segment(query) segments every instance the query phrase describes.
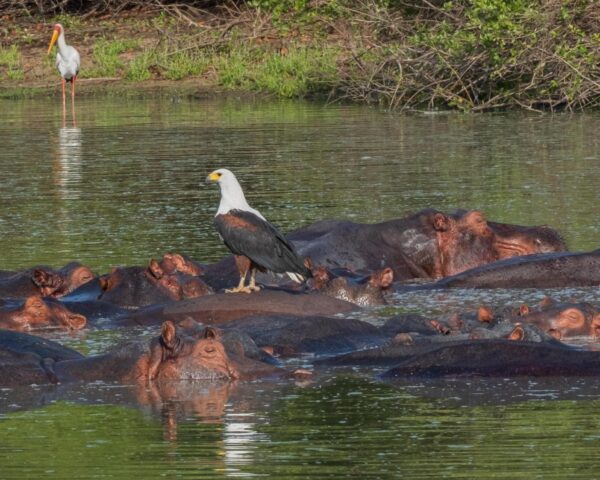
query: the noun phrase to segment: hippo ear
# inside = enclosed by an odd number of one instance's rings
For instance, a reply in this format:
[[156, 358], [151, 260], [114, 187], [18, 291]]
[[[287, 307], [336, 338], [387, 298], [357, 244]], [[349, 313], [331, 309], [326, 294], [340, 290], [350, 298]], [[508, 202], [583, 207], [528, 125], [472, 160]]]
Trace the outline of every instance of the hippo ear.
[[155, 259], [151, 259], [149, 263], [148, 270], [151, 275], [156, 279], [160, 279], [164, 274], [163, 270], [159, 264]]
[[202, 339], [216, 339], [218, 338], [218, 334], [216, 330], [212, 327], [206, 327], [203, 332], [201, 336]]
[[477, 317], [479, 322], [487, 323], [491, 322], [494, 318], [493, 312], [488, 308], [483, 306], [480, 306], [478, 310]]
[[530, 311], [530, 310], [527, 304], [523, 304], [521, 305], [520, 305], [518, 313], [519, 316], [524, 316], [529, 315]]
[[393, 282], [394, 274], [391, 268], [388, 267], [380, 271], [374, 272], [371, 277], [370, 282], [373, 286], [379, 287], [383, 289], [388, 288]]
[[32, 280], [36, 286], [40, 287], [44, 286], [48, 284], [50, 279], [51, 273], [41, 269], [35, 269], [32, 274]]
[[161, 337], [162, 341], [167, 347], [171, 347], [175, 344], [176, 336], [176, 328], [173, 322], [168, 320], [162, 324], [161, 331]]
[[436, 213], [434, 216], [433, 221], [433, 225], [435, 230], [438, 231], [444, 231], [448, 230], [450, 222], [448, 217], [442, 213]]
[[175, 253], [171, 253], [170, 255], [172, 260], [178, 268], [182, 267], [187, 263], [181, 254]]
[[548, 296], [545, 296], [539, 303], [539, 307], [541, 308], [545, 308], [553, 304], [554, 302], [552, 298]]
[[99, 276], [99, 281], [100, 287], [103, 292], [107, 292], [111, 290], [114, 286], [112, 279], [110, 274], [106, 275], [102, 275], [100, 278]]
[[84, 328], [87, 324], [87, 320], [85, 316], [77, 314], [71, 314], [73, 315], [69, 315], [67, 322], [70, 329], [77, 330]]
[[305, 257], [303, 261], [304, 266], [308, 269], [311, 270], [313, 269], [314, 265], [312, 259], [309, 257]]
[[525, 336], [525, 332], [523, 328], [520, 324], [517, 324], [513, 330], [511, 331], [507, 337], [510, 340], [516, 341], [520, 341], [524, 340]]

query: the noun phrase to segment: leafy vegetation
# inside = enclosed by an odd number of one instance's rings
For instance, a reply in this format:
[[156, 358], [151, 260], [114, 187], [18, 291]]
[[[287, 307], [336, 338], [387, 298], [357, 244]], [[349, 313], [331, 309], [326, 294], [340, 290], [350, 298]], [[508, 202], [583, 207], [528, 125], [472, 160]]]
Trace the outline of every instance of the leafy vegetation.
[[21, 66], [21, 56], [18, 48], [14, 45], [13, 45], [7, 49], [0, 48], [0, 73], [3, 69], [7, 78], [11, 80], [22, 80], [24, 77], [24, 72]]
[[93, 51], [93, 55], [96, 67], [88, 72], [83, 71], [84, 76], [113, 77], [121, 73], [125, 66], [124, 61], [120, 58], [120, 54], [138, 47], [138, 41], [131, 39], [108, 40], [103, 38], [96, 42]]
[[[226, 87], [266, 92], [285, 97], [298, 97], [319, 94], [361, 102], [376, 103], [395, 109], [428, 108], [452, 108], [465, 111], [481, 111], [505, 108], [523, 108], [531, 110], [578, 109], [600, 106], [600, 3], [580, 0], [451, 0], [431, 2], [412, 0], [335, 0], [324, 2], [301, 0], [254, 0], [216, 4], [199, 0], [161, 2], [150, 16], [122, 19], [135, 29], [136, 35], [103, 19], [102, 31], [116, 30], [117, 36], [97, 38], [82, 66], [82, 75], [89, 77], [121, 77], [132, 81], [201, 78], [206, 82]], [[88, 43], [86, 20], [75, 14], [92, 10], [89, 2], [55, 2], [45, 0], [46, 11], [60, 10], [58, 20], [72, 28], [75, 42]], [[106, 0], [96, 13], [134, 8], [134, 2]], [[13, 59], [4, 78], [23, 79], [23, 69]], [[18, 33], [22, 47], [35, 44], [37, 38], [29, 31], [23, 29]], [[32, 4], [30, 14], [35, 16], [36, 10]], [[10, 49], [13, 58], [19, 51]]]

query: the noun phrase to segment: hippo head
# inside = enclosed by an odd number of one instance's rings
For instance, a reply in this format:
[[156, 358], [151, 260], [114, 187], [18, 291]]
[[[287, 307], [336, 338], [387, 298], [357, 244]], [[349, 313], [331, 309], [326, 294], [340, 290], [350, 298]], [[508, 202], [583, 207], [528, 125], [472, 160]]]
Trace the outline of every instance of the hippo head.
[[150, 347], [150, 352], [146, 360], [139, 365], [140, 374], [151, 380], [163, 381], [176, 380], [217, 380], [236, 379], [238, 375], [228, 356], [216, 330], [207, 326], [198, 338], [185, 337], [178, 334], [172, 321], [165, 321], [161, 329], [161, 336], [153, 340]]
[[37, 268], [32, 273], [32, 281], [39, 289], [41, 295], [45, 297], [49, 296], [58, 297], [65, 295], [93, 279], [94, 275], [91, 269], [76, 262], [72, 262], [58, 271], [46, 268]]
[[448, 216], [439, 212], [433, 216], [433, 224], [436, 234], [439, 252], [440, 256], [436, 276], [447, 276], [456, 274], [468, 269], [497, 260], [497, 255], [494, 248], [494, 233], [489, 227], [484, 215], [478, 211], [471, 211]]
[[90, 267], [74, 262], [62, 268], [60, 272], [65, 278], [66, 289], [64, 293], [69, 293], [84, 284], [92, 280], [95, 276]]
[[161, 265], [162, 269], [167, 273], [173, 273], [178, 272], [194, 276], [200, 276], [203, 272], [202, 268], [190, 259], [180, 254], [174, 253], [165, 253], [162, 258]]
[[560, 309], [550, 322], [550, 329], [560, 332], [561, 337], [583, 334], [588, 334], [590, 321], [586, 321], [586, 315], [584, 311], [577, 306], [571, 306], [564, 309]]
[[181, 272], [177, 269], [176, 264], [167, 262], [165, 268], [165, 262], [158, 262], [152, 258], [149, 264], [147, 271], [147, 277], [160, 288], [170, 297], [174, 300], [180, 300], [186, 298], [194, 298], [215, 292], [204, 282], [196, 276]]
[[500, 259], [539, 253], [546, 253], [566, 251], [567, 249], [566, 243], [559, 233], [550, 227], [546, 226], [524, 227], [518, 227], [510, 225], [493, 224], [493, 229], [495, 234], [494, 245]]
[[61, 304], [55, 301], [46, 301], [39, 296], [30, 296], [25, 301], [24, 305], [13, 312], [12, 318], [15, 323], [21, 326], [20, 330], [27, 330], [52, 327], [76, 330], [83, 328], [86, 325], [87, 321], [85, 316], [73, 313]]
[[554, 304], [550, 303], [545, 305], [538, 310], [525, 309], [521, 305], [520, 314], [529, 323], [535, 324], [544, 331], [550, 334], [555, 338], [559, 339], [572, 336], [591, 336], [596, 337], [600, 332], [600, 317], [595, 308], [591, 305], [587, 303], [576, 303]]

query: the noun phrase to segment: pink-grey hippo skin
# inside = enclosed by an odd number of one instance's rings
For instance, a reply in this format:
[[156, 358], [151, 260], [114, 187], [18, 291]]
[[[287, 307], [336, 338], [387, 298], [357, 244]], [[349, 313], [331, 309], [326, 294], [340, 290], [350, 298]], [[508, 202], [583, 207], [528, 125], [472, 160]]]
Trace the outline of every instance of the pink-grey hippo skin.
[[40, 266], [25, 270], [16, 272], [3, 271], [0, 275], [0, 298], [9, 299], [25, 298], [34, 295], [57, 297], [61, 297], [69, 293], [88, 282], [92, 280], [95, 276], [89, 268], [77, 262], [72, 262], [58, 270], [43, 266]]
[[294, 242], [301, 256], [309, 257], [315, 265], [322, 265], [329, 268], [344, 267], [357, 271], [373, 271], [387, 266], [393, 269], [396, 280], [401, 281], [413, 278], [438, 278], [456, 274], [464, 270], [512, 256], [566, 250], [566, 245], [558, 233], [549, 227], [526, 227], [487, 221], [483, 213], [476, 211], [459, 211], [449, 214], [432, 209], [426, 209], [410, 216], [377, 224], [358, 224], [346, 221], [327, 220], [298, 230], [289, 234], [288, 238]]
[[407, 358], [438, 349], [441, 345], [470, 342], [477, 342], [482, 340], [501, 339], [530, 343], [548, 343], [554, 345], [563, 345], [551, 336], [546, 334], [533, 325], [517, 324], [507, 321], [499, 321], [493, 324], [483, 321], [478, 325], [474, 323], [469, 331], [460, 331], [453, 325], [454, 319], [445, 324], [442, 320], [429, 319], [411, 313], [390, 318], [379, 330], [385, 338], [392, 338], [388, 342], [380, 346], [356, 351], [323, 359], [316, 360], [315, 365], [320, 366], [349, 366], [358, 365], [381, 366], [390, 366], [395, 365]]
[[243, 294], [219, 293], [180, 301], [151, 306], [134, 312], [122, 319], [115, 321], [115, 326], [144, 325], [155, 325], [167, 318], [177, 322], [188, 319], [194, 320], [205, 325], [218, 325], [236, 319], [253, 315], [264, 315], [273, 314], [307, 316], [328, 316], [356, 311], [360, 309], [354, 304], [317, 293], [305, 293], [271, 289], [266, 289], [251, 295]]
[[468, 270], [453, 276], [447, 277], [429, 285], [414, 287], [407, 287], [399, 286], [398, 290], [415, 289], [472, 288], [555, 288], [595, 286], [600, 285], [600, 249], [591, 252], [579, 253], [571, 253], [567, 252], [539, 254], [511, 258]]
[[600, 352], [575, 348], [556, 342], [536, 342], [514, 341], [502, 339], [484, 340], [455, 342], [439, 346], [439, 348], [407, 357], [381, 376], [387, 379], [413, 377], [474, 376], [528, 377], [537, 376], [600, 376]]
[[394, 278], [393, 270], [389, 268], [382, 269], [365, 276], [356, 276], [350, 275], [346, 272], [341, 272], [343, 276], [339, 276], [332, 271], [324, 267], [318, 267], [316, 268], [311, 268], [312, 276], [307, 282], [310, 289], [331, 297], [350, 302], [362, 307], [383, 305], [387, 304], [385, 293], [393, 282]]
[[110, 273], [100, 277], [100, 285], [102, 292], [97, 299], [127, 308], [137, 308], [154, 304], [212, 294], [213, 290], [199, 277], [179, 272], [165, 274], [158, 262], [152, 260], [147, 268], [141, 267], [115, 267]]
[[279, 315], [257, 315], [245, 317], [222, 324], [225, 331], [238, 331], [247, 334], [260, 347], [278, 356], [284, 357], [297, 356], [302, 354], [331, 355], [384, 344], [389, 338], [382, 334], [376, 326], [360, 320], [336, 317], [284, 315]]
[[35, 330], [48, 329], [78, 330], [86, 326], [87, 320], [85, 316], [72, 311], [56, 300], [49, 298], [43, 298], [38, 295], [32, 295], [24, 300], [8, 301], [0, 306], [0, 328], [23, 332]]
[[4, 387], [10, 387], [33, 384], [39, 385], [49, 383], [57, 383], [58, 381], [53, 371], [53, 365], [57, 362], [68, 360], [79, 360], [85, 358], [80, 353], [54, 342], [30, 334], [0, 329], [0, 384]]
[[525, 324], [531, 324], [558, 339], [565, 339], [571, 337], [590, 337], [594, 339], [600, 337], [600, 311], [594, 305], [584, 302], [555, 302], [546, 297], [539, 305], [531, 308], [524, 304], [507, 315], [508, 320]]
[[0, 330], [0, 386], [100, 381], [145, 386], [153, 382], [159, 383], [172, 381], [189, 380], [206, 382], [251, 379], [268, 376], [286, 377], [293, 375], [289, 371], [268, 363], [258, 361], [246, 356], [244, 345], [239, 343], [230, 347], [230, 355], [217, 329], [205, 327], [199, 335], [189, 336], [178, 332], [174, 324], [168, 321], [163, 323], [160, 335], [150, 341], [131, 341], [123, 343], [104, 354], [91, 357], [85, 357], [54, 342], [45, 341], [26, 334]]

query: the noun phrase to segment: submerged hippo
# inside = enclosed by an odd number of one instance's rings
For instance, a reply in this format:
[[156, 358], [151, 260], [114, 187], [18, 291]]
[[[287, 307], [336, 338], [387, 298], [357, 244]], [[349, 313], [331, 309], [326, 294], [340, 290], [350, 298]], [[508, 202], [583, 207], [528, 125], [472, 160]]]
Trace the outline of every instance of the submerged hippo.
[[92, 280], [95, 276], [89, 268], [77, 262], [71, 262], [65, 266], [56, 270], [49, 267], [39, 266], [19, 272], [11, 272], [5, 271], [0, 274], [0, 298], [11, 299], [24, 298], [33, 295], [60, 297], [65, 295]]
[[232, 348], [232, 354], [228, 354], [226, 346], [217, 330], [211, 327], [205, 327], [199, 335], [189, 336], [178, 332], [174, 324], [169, 321], [163, 323], [160, 336], [149, 341], [128, 341], [103, 354], [91, 357], [85, 357], [54, 342], [37, 340], [29, 335], [0, 330], [0, 386], [6, 386], [83, 381], [100, 381], [142, 385], [152, 382], [160, 382], [178, 380], [189, 380], [206, 381], [242, 379], [268, 375], [289, 375], [287, 371], [272, 365], [249, 358], [238, 344]]
[[577, 349], [561, 344], [546, 342], [522, 342], [498, 339], [492, 340], [464, 341], [442, 345], [438, 348], [411, 356], [401, 361], [393, 368], [383, 374], [383, 378], [392, 378], [414, 376], [436, 377], [451, 375], [508, 376], [600, 376], [600, 352]]
[[222, 325], [223, 329], [243, 332], [252, 338], [258, 346], [266, 349], [276, 355], [285, 356], [295, 356], [301, 354], [310, 353], [319, 355], [328, 354], [337, 354], [382, 344], [388, 339], [378, 328], [371, 324], [363, 321], [345, 318], [316, 316], [278, 315], [255, 315], [230, 321]]
[[289, 238], [295, 242], [300, 255], [311, 258], [314, 263], [331, 268], [344, 267], [359, 271], [372, 271], [388, 266], [393, 269], [395, 277], [399, 281], [414, 278], [437, 278], [455, 274], [467, 269], [514, 255], [561, 251], [566, 249], [564, 242], [557, 232], [548, 227], [526, 227], [487, 221], [483, 213], [476, 211], [458, 211], [449, 215], [433, 209], [424, 209], [410, 216], [377, 224], [361, 224], [345, 221], [324, 221], [290, 233]]
[[579, 287], [600, 285], [600, 249], [591, 252], [581, 253], [562, 252], [530, 255], [502, 260], [465, 271], [459, 274], [442, 279], [431, 285], [417, 288], [542, 288]]
[[578, 303], [574, 302], [555, 302], [547, 298], [534, 308], [530, 308], [526, 305], [522, 305], [507, 318], [511, 321], [532, 324], [558, 339], [577, 336], [588, 336], [596, 338], [600, 337], [600, 311], [594, 306], [585, 302]]
[[348, 313], [359, 309], [354, 304], [317, 293], [305, 293], [266, 289], [251, 295], [233, 295], [222, 293], [151, 306], [132, 313], [122, 319], [115, 321], [115, 325], [121, 326], [136, 325], [154, 325], [166, 319], [177, 321], [192, 319], [203, 324], [219, 324], [235, 319], [252, 315], [265, 314], [286, 314], [302, 316], [318, 315], [328, 316], [340, 313]]
[[352, 276], [350, 275], [338, 276], [330, 270], [324, 267], [312, 268], [312, 278], [308, 280], [309, 287], [325, 295], [331, 296], [335, 298], [353, 303], [362, 307], [380, 305], [387, 303], [384, 293], [393, 282], [394, 277], [393, 270], [389, 268], [382, 269], [365, 276]]
[[213, 293], [213, 290], [198, 277], [174, 270], [167, 274], [159, 262], [152, 259], [147, 267], [114, 267], [110, 273], [100, 277], [100, 287], [102, 291], [97, 299], [127, 308], [136, 308], [169, 301], [197, 297]]
[[50, 299], [45, 299], [36, 295], [27, 298], [24, 302], [8, 303], [0, 307], [0, 328], [8, 329], [18, 331], [27, 331], [39, 329], [56, 328], [63, 329], [78, 330], [86, 326], [87, 320], [85, 316], [71, 311], [66, 307], [57, 301]]
[[407, 315], [391, 318], [380, 330], [383, 335], [391, 340], [380, 346], [356, 351], [316, 361], [317, 365], [349, 366], [354, 365], [372, 365], [386, 366], [395, 365], [408, 358], [436, 350], [445, 345], [493, 339], [503, 339], [513, 341], [537, 342], [563, 345], [552, 337], [541, 332], [535, 326], [516, 324], [509, 322], [498, 322], [494, 326], [484, 322], [481, 326], [475, 327], [469, 332], [452, 331], [446, 326], [435, 320], [428, 320], [424, 317], [413, 315]]

